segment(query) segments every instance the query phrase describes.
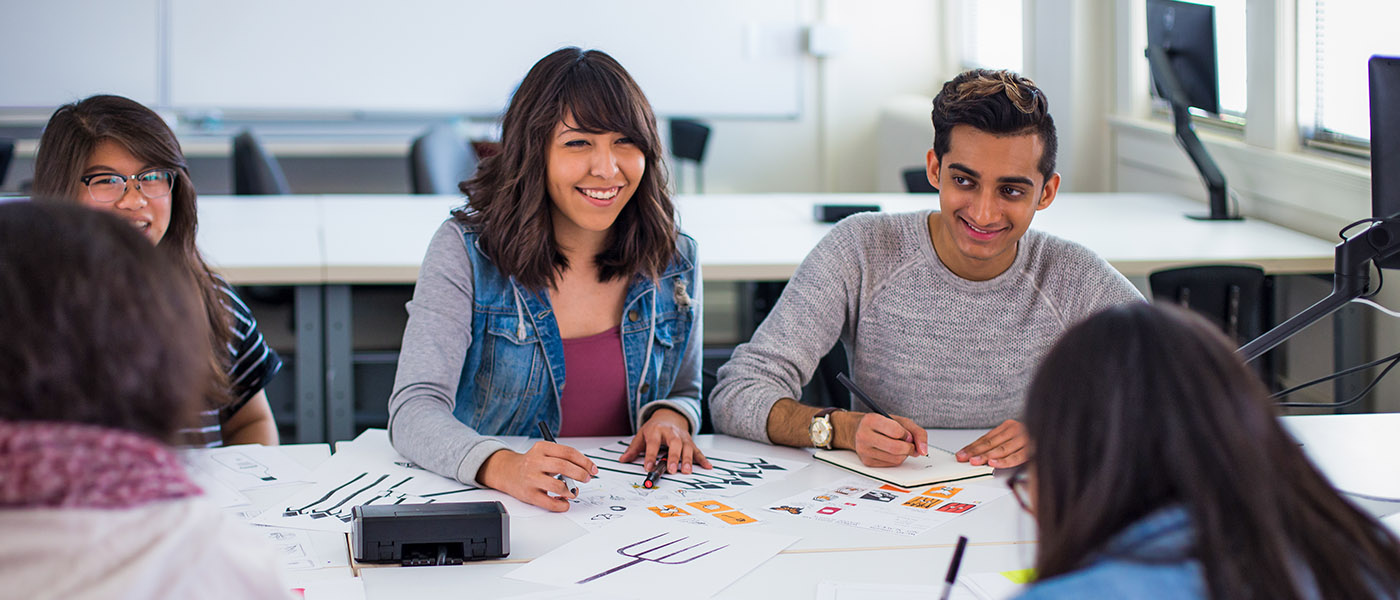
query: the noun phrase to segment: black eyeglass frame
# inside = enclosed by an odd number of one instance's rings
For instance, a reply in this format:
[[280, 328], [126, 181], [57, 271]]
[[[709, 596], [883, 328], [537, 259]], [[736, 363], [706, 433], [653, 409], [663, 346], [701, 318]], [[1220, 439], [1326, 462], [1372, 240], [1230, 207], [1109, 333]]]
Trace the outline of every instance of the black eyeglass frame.
[[[178, 170], [167, 168], [154, 168], [130, 175], [124, 175], [114, 172], [100, 172], [81, 176], [79, 180], [87, 190], [91, 199], [96, 202], [104, 204], [114, 203], [121, 199], [121, 194], [111, 200], [106, 201], [98, 199], [91, 188], [91, 180], [100, 177], [116, 177], [122, 180], [123, 195], [128, 184], [132, 181], [136, 181], [136, 189], [146, 199], [155, 200], [170, 196], [173, 192], [178, 176]], [[170, 190], [162, 195], [151, 195], [141, 186], [141, 178], [152, 173], [161, 173], [167, 175]]]
[[1007, 479], [1007, 485], [1013, 495], [1023, 510], [1033, 513], [1033, 502], [1029, 495], [1030, 472], [1029, 467], [1030, 463], [1028, 462], [1014, 468]]

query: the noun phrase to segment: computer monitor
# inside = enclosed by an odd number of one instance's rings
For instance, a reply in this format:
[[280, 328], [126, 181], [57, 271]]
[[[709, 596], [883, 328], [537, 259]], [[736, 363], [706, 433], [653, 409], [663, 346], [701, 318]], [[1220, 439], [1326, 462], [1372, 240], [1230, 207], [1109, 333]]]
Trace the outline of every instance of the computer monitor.
[[[1213, 6], [1171, 0], [1147, 0], [1148, 47], [1160, 47], [1166, 51], [1171, 69], [1177, 78], [1183, 93], [1181, 100], [1191, 107], [1198, 108], [1212, 114], [1219, 114], [1219, 93], [1214, 12]], [[1161, 82], [1154, 80], [1157, 96], [1170, 99]]]
[[[1372, 56], [1369, 60], [1371, 184], [1372, 192], [1372, 217], [1379, 219], [1391, 219], [1400, 218], [1400, 57]], [[1395, 269], [1400, 267], [1400, 257], [1391, 257], [1375, 261], [1378, 267]]]
[[1210, 211], [1208, 215], [1192, 217], [1210, 220], [1237, 220], [1228, 203], [1225, 178], [1195, 133], [1189, 109], [1195, 107], [1211, 113], [1219, 113], [1219, 99], [1213, 7], [1171, 0], [1147, 0], [1148, 58], [1155, 90], [1171, 104], [1176, 138], [1196, 166], [1208, 190]]

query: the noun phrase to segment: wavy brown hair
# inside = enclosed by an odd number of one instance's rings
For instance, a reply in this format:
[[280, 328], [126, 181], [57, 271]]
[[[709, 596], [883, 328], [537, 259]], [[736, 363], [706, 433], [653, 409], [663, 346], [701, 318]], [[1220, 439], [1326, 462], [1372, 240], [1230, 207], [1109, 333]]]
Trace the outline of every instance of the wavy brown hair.
[[553, 130], [569, 114], [580, 129], [589, 133], [616, 132], [630, 138], [645, 156], [645, 171], [634, 194], [613, 223], [604, 249], [594, 257], [601, 281], [638, 274], [656, 276], [674, 259], [677, 230], [654, 112], [640, 88], [621, 65], [605, 52], [566, 47], [549, 54], [532, 67], [517, 89], [503, 117], [501, 153], [483, 160], [474, 176], [460, 185], [470, 204], [454, 214], [459, 221], [479, 231], [481, 248], [502, 273], [535, 290], [547, 288], [570, 265], [553, 238], [552, 216], [547, 177], [547, 153]]
[[189, 425], [199, 401], [213, 384], [201, 370], [212, 355], [203, 310], [186, 279], [188, 271], [117, 217], [85, 207], [20, 201], [0, 204], [0, 328], [5, 340], [0, 345], [0, 419], [16, 421], [52, 421], [113, 427], [174, 443], [177, 429]]
[[932, 118], [935, 136], [933, 150], [940, 161], [950, 148], [952, 129], [957, 125], [967, 125], [990, 134], [1001, 136], [1033, 134], [1040, 136], [1044, 146], [1037, 168], [1047, 181], [1055, 172], [1057, 145], [1056, 127], [1048, 109], [1048, 98], [1030, 79], [1008, 70], [971, 69], [962, 73], [946, 83], [933, 101]]
[[233, 338], [228, 315], [211, 270], [202, 258], [196, 245], [197, 223], [196, 195], [181, 148], [174, 133], [162, 118], [144, 105], [121, 96], [97, 95], [59, 107], [51, 117], [43, 132], [35, 159], [34, 197], [78, 204], [84, 191], [80, 178], [93, 151], [104, 140], [113, 141], [144, 163], [177, 171], [172, 191], [170, 224], [156, 248], [176, 261], [196, 286], [203, 304], [211, 345], [219, 350], [213, 354], [207, 370], [215, 385], [210, 387], [206, 403], [210, 407], [224, 407], [230, 401], [224, 362], [231, 360], [225, 351]]
[[[1174, 307], [1131, 303], [1105, 310], [1068, 331], [1043, 360], [1029, 390], [1024, 424], [1035, 448], [1033, 484], [1040, 543], [1035, 564], [1039, 578], [1048, 579], [1083, 567], [1115, 534], [1159, 508], [1179, 506], [1189, 513], [1194, 535], [1190, 557], [1198, 560], [1211, 597], [1225, 599], [1299, 599], [1310, 575], [1321, 598], [1366, 598], [1400, 589], [1400, 542], [1377, 522], [1357, 509], [1333, 488], [1278, 423], [1264, 387], [1220, 331], [1203, 318]], [[1300, 577], [1300, 565], [1311, 571]]]

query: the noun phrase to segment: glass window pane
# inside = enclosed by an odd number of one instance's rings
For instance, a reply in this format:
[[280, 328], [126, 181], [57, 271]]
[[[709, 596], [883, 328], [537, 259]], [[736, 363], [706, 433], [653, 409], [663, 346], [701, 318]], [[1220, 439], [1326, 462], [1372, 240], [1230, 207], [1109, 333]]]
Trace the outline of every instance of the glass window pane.
[[1221, 114], [1236, 117], [1231, 120], [1237, 122], [1245, 116], [1247, 107], [1247, 56], [1245, 0], [1199, 0], [1191, 3], [1214, 6], [1218, 82]]
[[961, 58], [963, 66], [969, 68], [1009, 69], [1020, 73], [1023, 68], [1022, 0], [958, 0], [961, 41]]
[[1306, 138], [1365, 144], [1369, 139], [1369, 101], [1367, 61], [1374, 54], [1400, 56], [1400, 36], [1395, 35], [1395, 24], [1400, 22], [1400, 2], [1365, 2], [1357, 0], [1300, 0], [1298, 14], [1298, 116], [1300, 128]]

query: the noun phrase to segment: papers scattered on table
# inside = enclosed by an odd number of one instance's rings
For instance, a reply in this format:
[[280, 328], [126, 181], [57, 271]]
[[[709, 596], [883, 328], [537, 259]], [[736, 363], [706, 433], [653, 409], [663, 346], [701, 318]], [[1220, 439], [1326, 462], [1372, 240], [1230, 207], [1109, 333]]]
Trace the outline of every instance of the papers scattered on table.
[[230, 509], [250, 506], [251, 502], [245, 492], [310, 482], [308, 470], [277, 448], [258, 445], [240, 445], [220, 448], [180, 450], [179, 454], [191, 478], [205, 493], [206, 498], [221, 508]]
[[265, 537], [277, 552], [277, 557], [283, 568], [292, 571], [306, 570], [339, 566], [350, 566], [344, 535], [278, 527], [262, 526], [253, 526], [255, 532]]
[[975, 466], [957, 461], [953, 453], [931, 446], [927, 456], [911, 457], [895, 467], [870, 467], [863, 464], [857, 454], [850, 450], [822, 450], [815, 452], [814, 457], [828, 463], [893, 485], [907, 488], [956, 481], [993, 474], [993, 468], [989, 466]]
[[661, 523], [651, 520], [632, 519], [593, 532], [572, 541], [510, 573], [509, 578], [557, 586], [575, 586], [591, 592], [631, 598], [656, 597], [660, 589], [666, 597], [710, 597], [796, 541], [798, 537], [758, 533], [742, 528], [711, 528], [679, 523]]
[[768, 511], [808, 519], [909, 536], [918, 535], [977, 508], [981, 504], [1010, 493], [1005, 487], [978, 482], [928, 486], [910, 489], [872, 481], [862, 478], [849, 478], [831, 485], [813, 489], [768, 505]]

